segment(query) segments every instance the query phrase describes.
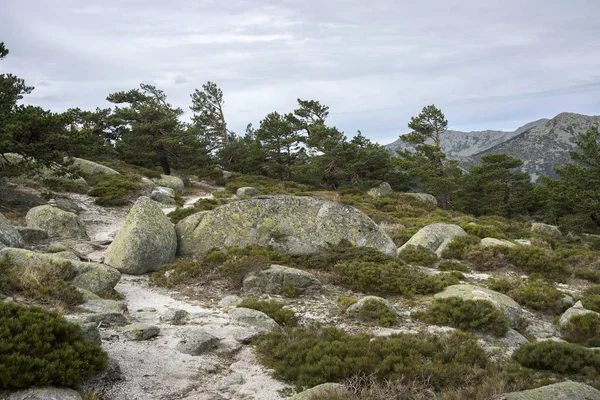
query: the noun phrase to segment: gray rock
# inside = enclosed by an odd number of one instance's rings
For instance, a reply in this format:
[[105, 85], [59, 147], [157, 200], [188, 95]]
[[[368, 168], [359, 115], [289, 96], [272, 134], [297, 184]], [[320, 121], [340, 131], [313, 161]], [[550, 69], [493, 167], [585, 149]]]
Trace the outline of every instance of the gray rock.
[[542, 223], [533, 223], [531, 228], [532, 232], [534, 232], [546, 235], [558, 237], [563, 235], [562, 234], [560, 230], [557, 226], [550, 225]]
[[114, 300], [89, 300], [78, 307], [87, 312], [89, 314], [78, 315], [74, 318], [84, 323], [92, 323], [115, 326], [123, 326], [129, 323], [128, 318], [127, 307], [123, 304]]
[[526, 246], [530, 246], [531, 245], [531, 241], [527, 239], [515, 239], [514, 241], [518, 244]]
[[561, 316], [559, 320], [559, 325], [562, 329], [567, 326], [572, 318], [578, 316], [590, 314], [595, 315], [600, 319], [600, 313], [591, 310], [585, 309], [579, 300], [574, 306], [566, 310]]
[[83, 209], [78, 203], [70, 199], [64, 198], [57, 198], [53, 200], [53, 205], [65, 211], [70, 212], [77, 214], [84, 210]]
[[[17, 226], [15, 227], [25, 242], [30, 243], [41, 241], [47, 239], [49, 236], [47, 231], [43, 229], [37, 228]], [[14, 245], [10, 247], [15, 247]]]
[[87, 243], [78, 243], [72, 246], [71, 245], [71, 250], [80, 257], [84, 257], [92, 253], [96, 250], [93, 246]]
[[10, 394], [7, 400], [83, 400], [80, 394], [74, 390], [65, 388], [43, 387], [45, 388], [35, 388], [23, 390]]
[[1, 203], [11, 208], [22, 210], [28, 210], [35, 207], [47, 204], [47, 201], [40, 197], [36, 195], [25, 192], [20, 190], [7, 187], [2, 187], [0, 191], [0, 203]]
[[36, 253], [28, 250], [7, 248], [0, 251], [0, 257], [7, 255], [12, 263], [26, 271], [30, 268], [33, 272], [37, 269], [52, 269], [57, 268], [57, 264], [61, 264], [68, 263], [72, 265], [75, 271], [76, 275], [73, 280], [73, 284], [78, 287], [88, 290], [97, 295], [102, 296], [110, 294], [120, 279], [121, 274], [113, 268], [102, 264], [73, 261], [58, 257], [54, 254], [48, 254]]
[[244, 344], [248, 344], [254, 339], [260, 336], [260, 332], [253, 327], [234, 327], [231, 332], [233, 338], [238, 342]]
[[567, 381], [545, 386], [535, 389], [504, 394], [495, 398], [494, 400], [600, 400], [600, 391], [590, 386], [580, 382], [573, 382]]
[[50, 237], [70, 237], [80, 239], [89, 240], [84, 223], [77, 215], [71, 212], [65, 211], [53, 206], [46, 205], [40, 206], [30, 209], [26, 216], [27, 227], [43, 229], [47, 231]]
[[506, 345], [511, 348], [516, 348], [525, 343], [529, 342], [526, 338], [514, 329], [509, 329], [506, 333], [500, 340], [502, 342]]
[[161, 175], [161, 179], [154, 179], [154, 183], [160, 186], [167, 187], [172, 189], [179, 194], [183, 194], [185, 188], [184, 183], [179, 177], [171, 175]]
[[384, 182], [379, 185], [378, 186], [367, 191], [367, 194], [372, 197], [378, 198], [384, 196], [388, 194], [393, 193], [393, 189], [391, 187], [388, 182]]
[[173, 189], [166, 187], [155, 187], [152, 191], [150, 195], [151, 199], [160, 203], [170, 205], [176, 204], [175, 196], [175, 192]]
[[123, 226], [107, 250], [105, 256], [105, 263], [114, 267], [124, 273], [138, 275], [159, 270], [161, 266], [169, 263], [174, 260], [177, 247], [177, 237], [173, 225], [157, 203], [146, 197], [140, 197], [135, 203], [127, 216]]
[[489, 289], [467, 284], [453, 285], [448, 287], [443, 291], [433, 296], [435, 299], [439, 299], [453, 297], [458, 297], [465, 300], [486, 300], [491, 302], [497, 308], [502, 311], [510, 326], [514, 328], [522, 326], [523, 316], [523, 312], [520, 306], [510, 297], [498, 292]]
[[236, 194], [239, 198], [244, 198], [253, 197], [259, 194], [260, 194], [259, 190], [253, 187], [242, 187], [237, 189]]
[[409, 239], [403, 246], [398, 249], [398, 253], [410, 246], [416, 247], [421, 246], [428, 248], [437, 255], [441, 256], [442, 252], [447, 248], [449, 243], [458, 237], [465, 236], [467, 235], [466, 231], [458, 225], [439, 223], [438, 223], [425, 226]]
[[271, 318], [263, 312], [252, 309], [239, 307], [233, 308], [228, 312], [229, 317], [236, 322], [252, 326], [260, 333], [267, 333], [274, 329], [280, 329], [279, 325]]
[[0, 214], [0, 242], [9, 247], [14, 247], [18, 248], [23, 247], [24, 243], [24, 239], [15, 226], [14, 227], [11, 223], [4, 215]]
[[233, 176], [232, 172], [224, 170], [223, 169], [222, 174], [223, 178], [228, 179], [232, 177]]
[[241, 374], [235, 373], [223, 378], [219, 383], [218, 386], [218, 390], [225, 391], [230, 389], [234, 386], [237, 386], [242, 384], [245, 382], [243, 377]]
[[[375, 303], [380, 306], [390, 310], [396, 315], [396, 311], [394, 308], [387, 300], [380, 297], [374, 296], [365, 296], [349, 307], [346, 312], [350, 317], [355, 318], [360, 318], [361, 311], [365, 309], [365, 307], [369, 308], [371, 306]], [[370, 322], [369, 320], [364, 322]]]
[[185, 325], [188, 321], [190, 316], [188, 312], [184, 310], [180, 309], [170, 309], [160, 316], [160, 321], [168, 324], [175, 325]]
[[480, 246], [485, 247], [494, 247], [498, 246], [511, 247], [517, 246], [515, 244], [509, 241], [504, 239], [488, 238], [482, 238], [480, 242]]
[[73, 261], [81, 261], [79, 257], [74, 253], [71, 251], [58, 251], [60, 252], [50, 253], [55, 257], [61, 258], [63, 259]]
[[90, 175], [101, 174], [116, 175], [120, 173], [113, 169], [97, 163], [87, 160], [79, 158], [72, 158], [73, 162], [72, 166], [76, 168], [83, 173]]
[[233, 295], [228, 295], [219, 301], [218, 306], [223, 308], [228, 307], [235, 307], [243, 301], [239, 296]]
[[342, 385], [338, 383], [323, 383], [325, 384], [318, 385], [288, 398], [287, 400], [310, 400], [315, 397], [322, 398], [327, 398], [327, 395], [334, 395], [337, 397], [346, 395], [350, 396], [350, 392]]
[[160, 331], [160, 328], [156, 326], [143, 324], [133, 324], [125, 327], [122, 331], [124, 337], [129, 340], [136, 341], [141, 341], [148, 340], [155, 337], [159, 335]]
[[232, 247], [263, 246], [272, 246], [275, 251], [291, 255], [314, 254], [325, 250], [329, 244], [335, 244], [345, 240], [357, 246], [372, 247], [386, 254], [396, 256], [396, 247], [390, 237], [366, 215], [353, 207], [317, 198], [286, 196], [256, 197], [250, 200], [230, 203], [204, 213], [193, 215], [179, 222], [177, 228], [179, 240], [178, 252], [182, 255], [192, 254], [205, 255], [213, 248], [224, 249]]
[[218, 338], [202, 330], [198, 330], [185, 333], [181, 341], [177, 345], [177, 350], [185, 354], [196, 356], [200, 355], [218, 346], [219, 340]]
[[401, 193], [404, 195], [412, 197], [422, 202], [431, 204], [432, 205], [437, 206], [438, 204], [436, 197], [430, 194], [424, 193]]
[[321, 291], [322, 284], [314, 275], [308, 272], [293, 268], [272, 264], [270, 268], [248, 275], [243, 282], [243, 289], [245, 293], [254, 294], [271, 294], [291, 296], [308, 295], [315, 294]]

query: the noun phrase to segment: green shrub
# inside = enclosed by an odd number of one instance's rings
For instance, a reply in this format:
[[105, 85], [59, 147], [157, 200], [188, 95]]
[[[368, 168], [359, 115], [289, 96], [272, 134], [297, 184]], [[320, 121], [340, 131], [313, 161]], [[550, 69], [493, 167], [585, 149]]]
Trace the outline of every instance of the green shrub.
[[1, 302], [0, 307], [0, 390], [11, 390], [25, 388], [32, 386], [44, 386], [48, 385], [74, 387], [106, 368], [108, 359], [99, 344], [85, 339], [83, 332], [77, 324], [71, 323], [56, 314], [47, 312], [37, 307], [24, 307], [12, 302]]
[[564, 337], [567, 341], [593, 347], [600, 342], [600, 315], [589, 313], [573, 316], [566, 325], [561, 328]]
[[476, 246], [466, 250], [462, 259], [474, 269], [480, 271], [492, 271], [502, 269], [509, 267], [514, 267], [508, 260], [506, 256], [507, 248], [502, 246], [484, 247]]
[[492, 279], [488, 285], [489, 289], [502, 293], [507, 294], [513, 289], [522, 285], [522, 281], [518, 279], [505, 278], [501, 277], [502, 278], [496, 278]]
[[568, 267], [563, 260], [558, 257], [551, 251], [531, 246], [514, 246], [516, 247], [507, 248], [507, 252], [506, 256], [508, 260], [518, 268], [529, 274], [536, 274], [546, 279], [553, 280], [563, 280], [569, 273]]
[[162, 266], [160, 271], [154, 272], [150, 277], [150, 283], [168, 288], [172, 288], [182, 283], [194, 283], [205, 284], [216, 278], [214, 265], [206, 264], [196, 260], [187, 260], [177, 258], [172, 263]]
[[542, 282], [537, 281], [535, 282], [529, 282], [516, 287], [509, 291], [507, 294], [521, 305], [526, 306], [539, 311], [546, 311], [557, 314], [565, 311], [568, 306], [562, 300], [565, 295], [555, 287]]
[[459, 262], [449, 261], [443, 260], [445, 261], [442, 261], [438, 264], [437, 268], [442, 271], [449, 271], [470, 272], [470, 269], [465, 265]]
[[592, 294], [594, 295], [589, 295], [582, 298], [581, 299], [583, 305], [586, 309], [595, 311], [600, 313], [600, 295], [596, 294]]
[[596, 374], [600, 374], [600, 353], [589, 350], [576, 344], [551, 341], [542, 341], [544, 342], [526, 343], [520, 346], [513, 354], [513, 359], [526, 367], [542, 370], [548, 370], [556, 373], [565, 374], [577, 374], [585, 372], [585, 369], [592, 369]]
[[480, 243], [480, 238], [476, 236], [467, 235], [469, 236], [464, 236], [458, 237], [449, 243], [447, 248], [442, 252], [442, 257], [446, 259], [464, 259], [466, 253], [468, 249], [474, 247]]
[[429, 267], [433, 266], [438, 260], [438, 256], [429, 249], [425, 247], [421, 246], [408, 246], [398, 253], [398, 257], [409, 264], [422, 266]]
[[335, 265], [333, 269], [333, 279], [336, 283], [353, 290], [369, 294], [382, 295], [403, 295], [410, 296], [416, 294], [426, 294], [439, 292], [447, 286], [458, 283], [458, 279], [454, 276], [446, 274], [431, 276], [413, 267], [400, 264], [396, 262], [390, 262], [383, 264], [372, 262], [351, 262], [346, 264]]
[[169, 212], [167, 215], [170, 219], [173, 224], [177, 224], [180, 221], [191, 215], [192, 215], [197, 213], [201, 211], [195, 208], [196, 207], [192, 207], [184, 208], [178, 207], [173, 211]]
[[287, 327], [293, 327], [297, 325], [296, 317], [293, 310], [283, 308], [285, 304], [274, 300], [263, 300], [265, 301], [249, 298], [244, 300], [236, 307], [241, 307], [248, 308], [260, 311], [264, 313], [276, 321], [279, 325]]
[[420, 379], [425, 376], [436, 391], [448, 387], [460, 387], [469, 380], [478, 379], [485, 375], [491, 366], [484, 352], [470, 335], [456, 332], [444, 337], [438, 337], [430, 335], [395, 335], [373, 338], [363, 334], [351, 335], [338, 328], [325, 328], [307, 327], [274, 331], [259, 339], [257, 350], [261, 361], [267, 366], [273, 369], [275, 377], [296, 385], [299, 390], [305, 387], [310, 387], [327, 382], [339, 382], [358, 374], [372, 375], [374, 379], [381, 382], [391, 379]]
[[352, 246], [348, 241], [343, 241], [336, 245], [330, 245], [325, 252], [296, 257], [293, 261], [296, 266], [304, 268], [329, 271], [337, 264], [343, 264], [351, 262], [370, 262], [377, 263], [398, 262], [397, 258], [383, 253], [371, 247], [362, 247]]
[[495, 227], [491, 226], [482, 225], [476, 224], [461, 224], [460, 226], [466, 231], [468, 235], [475, 236], [481, 239], [486, 238], [506, 239], [506, 236], [502, 233], [498, 231]]
[[97, 197], [95, 203], [102, 206], [120, 206], [128, 204], [130, 200], [140, 195], [141, 185], [137, 183], [135, 179], [122, 175], [97, 174], [88, 177], [88, 183], [94, 187], [87, 194], [93, 197]]
[[426, 312], [415, 312], [412, 315], [428, 323], [449, 326], [467, 331], [479, 331], [493, 334], [497, 336], [502, 336], [509, 330], [509, 326], [504, 316], [491, 302], [484, 300], [466, 300], [456, 297], [448, 297], [450, 298], [435, 299]]
[[380, 301], [372, 299], [365, 300], [357, 312], [357, 318], [361, 321], [369, 323], [374, 323], [380, 326], [389, 327], [397, 324], [398, 318], [394, 310]]
[[42, 180], [41, 184], [45, 187], [54, 191], [61, 192], [68, 192], [84, 194], [90, 189], [85, 184], [79, 181], [65, 177], [61, 178], [47, 177]]
[[598, 270], [591, 269], [587, 268], [581, 268], [579, 269], [575, 269], [573, 272], [575, 277], [577, 278], [586, 280], [595, 283], [600, 283], [600, 271]]
[[17, 294], [25, 297], [41, 305], [48, 305], [59, 308], [70, 309], [83, 302], [83, 295], [77, 289], [72, 282], [76, 275], [76, 272], [72, 264], [68, 260], [49, 263], [43, 268], [38, 268], [28, 265], [24, 266], [12, 264], [6, 255], [0, 262], [0, 291], [6, 295]]

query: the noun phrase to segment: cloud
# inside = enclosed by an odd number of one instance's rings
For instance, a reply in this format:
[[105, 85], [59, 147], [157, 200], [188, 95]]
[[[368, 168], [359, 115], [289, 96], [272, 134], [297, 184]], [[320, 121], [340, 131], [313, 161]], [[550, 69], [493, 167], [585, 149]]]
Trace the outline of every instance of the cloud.
[[330, 121], [351, 136], [359, 129], [370, 138], [386, 144], [407, 130], [407, 121], [425, 105], [434, 103], [446, 113], [452, 129], [513, 129], [527, 122], [567, 111], [600, 115], [600, 27], [596, 17], [600, 12], [600, 3], [595, 0], [512, 0], [485, 2], [478, 0], [411, 2], [385, 0], [369, 3], [362, 0], [259, 0], [255, 1], [133, 0], [77, 1], [5, 0], [0, 20], [4, 42], [11, 51], [0, 67], [38, 86], [28, 101], [58, 111], [71, 107], [92, 109], [110, 105], [104, 100], [109, 93], [136, 87], [142, 82], [152, 82], [167, 93], [171, 104], [189, 110], [189, 94], [208, 80], [215, 82], [224, 90], [228, 125], [241, 134], [249, 122], [255, 125], [270, 111], [289, 112], [295, 107], [297, 98], [316, 99], [331, 107]]

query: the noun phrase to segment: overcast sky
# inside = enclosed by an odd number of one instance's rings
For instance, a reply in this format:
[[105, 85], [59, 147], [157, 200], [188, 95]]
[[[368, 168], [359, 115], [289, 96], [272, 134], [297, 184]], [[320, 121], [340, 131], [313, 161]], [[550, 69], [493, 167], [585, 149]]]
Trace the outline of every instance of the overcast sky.
[[292, 112], [297, 98], [318, 100], [331, 108], [330, 122], [351, 136], [359, 129], [369, 138], [385, 144], [408, 131], [407, 124], [411, 116], [418, 114], [423, 106], [433, 103], [445, 112], [451, 129], [468, 130], [498, 129], [513, 130], [527, 122], [567, 111], [593, 115], [600, 114], [600, 0], [409, 0], [247, 0], [2, 0], [0, 8], [0, 41], [4, 41], [11, 53], [0, 65], [0, 71], [15, 73], [37, 88], [26, 101], [58, 112], [73, 107], [93, 109], [110, 105], [104, 100], [110, 92], [132, 89], [141, 82], [154, 84], [167, 93], [170, 102], [189, 111], [190, 94], [208, 80], [216, 82], [224, 91], [228, 126], [241, 134], [249, 122], [256, 125], [270, 111]]

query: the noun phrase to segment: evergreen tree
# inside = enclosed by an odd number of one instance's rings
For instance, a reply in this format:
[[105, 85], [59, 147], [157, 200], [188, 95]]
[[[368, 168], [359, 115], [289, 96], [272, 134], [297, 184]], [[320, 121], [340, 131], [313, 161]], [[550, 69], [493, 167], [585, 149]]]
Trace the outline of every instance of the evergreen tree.
[[446, 156], [441, 149], [441, 135], [447, 130], [448, 122], [441, 110], [432, 105], [423, 108], [422, 112], [417, 117], [412, 117], [408, 126], [412, 132], [400, 138], [415, 147], [415, 154], [408, 151], [399, 152], [400, 159], [396, 160], [397, 166], [406, 171], [409, 177], [417, 182], [421, 190], [438, 195], [443, 209], [448, 209], [449, 203], [449, 197], [460, 171], [457, 166], [456, 162], [447, 160]]
[[242, 138], [235, 135], [232, 136], [229, 145], [221, 148], [217, 154], [220, 166], [225, 169], [233, 172], [237, 172], [245, 174], [255, 174], [262, 175], [266, 174], [265, 165], [266, 154], [251, 124], [246, 127], [246, 133]]
[[477, 215], [501, 215], [509, 219], [519, 213], [526, 213], [531, 203], [533, 186], [527, 173], [514, 171], [523, 165], [522, 160], [503, 154], [488, 154], [481, 157], [481, 165], [474, 165], [470, 167], [469, 172], [461, 178], [455, 204], [460, 210]]
[[276, 112], [272, 112], [265, 117], [260, 123], [259, 127], [256, 131], [256, 136], [265, 152], [266, 158], [267, 168], [271, 175], [282, 180], [292, 180], [292, 167], [296, 159], [302, 137], [297, 131], [292, 114], [282, 115]]
[[193, 112], [192, 121], [195, 128], [203, 141], [207, 143], [209, 151], [213, 151], [229, 144], [232, 133], [227, 127], [223, 109], [224, 108], [223, 91], [214, 83], [210, 81], [203, 85], [201, 91], [197, 89], [191, 94], [192, 104], [190, 108]]

